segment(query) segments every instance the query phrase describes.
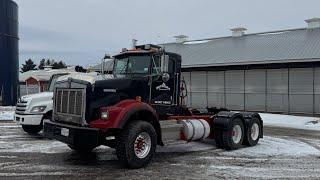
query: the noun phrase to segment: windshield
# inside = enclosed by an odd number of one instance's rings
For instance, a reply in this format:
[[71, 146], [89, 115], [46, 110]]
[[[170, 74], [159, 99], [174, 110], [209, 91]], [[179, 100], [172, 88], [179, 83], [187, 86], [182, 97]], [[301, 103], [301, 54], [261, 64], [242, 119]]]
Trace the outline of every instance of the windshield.
[[114, 75], [119, 76], [125, 76], [123, 77], [130, 76], [144, 76], [148, 75], [149, 71], [150, 63], [150, 56], [144, 55], [146, 56], [132, 56], [121, 58], [115, 59], [114, 71]]

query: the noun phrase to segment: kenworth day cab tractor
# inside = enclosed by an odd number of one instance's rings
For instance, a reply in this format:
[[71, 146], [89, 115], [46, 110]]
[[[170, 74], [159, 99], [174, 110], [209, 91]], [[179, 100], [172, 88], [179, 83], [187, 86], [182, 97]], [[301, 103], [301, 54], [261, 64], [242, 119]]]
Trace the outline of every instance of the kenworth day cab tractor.
[[166, 52], [164, 48], [150, 44], [138, 46], [130, 50], [125, 49], [119, 54], [114, 57], [113, 75], [107, 75], [97, 78], [69, 78], [63, 81], [57, 82], [55, 86], [53, 116], [51, 121], [46, 121], [44, 125], [45, 136], [51, 139], [55, 139], [68, 144], [70, 148], [80, 152], [89, 152], [98, 146], [103, 145], [115, 148], [118, 159], [130, 168], [139, 168], [148, 164], [154, 155], [157, 145], [163, 146], [169, 140], [199, 141], [205, 139], [215, 139], [217, 147], [229, 150], [237, 149], [243, 146], [255, 146], [263, 135], [263, 121], [257, 113], [241, 112], [230, 112], [224, 111], [216, 114], [210, 113], [204, 114], [200, 113], [194, 114], [183, 104], [183, 98], [186, 90], [185, 85], [181, 79], [181, 56], [174, 53]]

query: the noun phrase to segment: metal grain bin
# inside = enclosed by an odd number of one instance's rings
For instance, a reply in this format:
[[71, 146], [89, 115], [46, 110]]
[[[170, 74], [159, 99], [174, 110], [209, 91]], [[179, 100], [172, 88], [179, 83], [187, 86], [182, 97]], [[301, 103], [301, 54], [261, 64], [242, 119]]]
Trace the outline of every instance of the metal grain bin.
[[0, 0], [0, 105], [15, 105], [17, 100], [18, 90], [17, 91], [18, 83], [18, 66], [19, 62], [18, 51], [18, 7], [16, 3], [10, 0]]

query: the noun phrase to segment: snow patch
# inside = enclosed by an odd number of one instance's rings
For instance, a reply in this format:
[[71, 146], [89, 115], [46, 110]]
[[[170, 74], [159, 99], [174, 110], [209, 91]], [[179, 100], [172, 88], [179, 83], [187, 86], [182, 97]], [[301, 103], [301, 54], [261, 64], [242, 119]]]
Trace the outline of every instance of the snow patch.
[[304, 117], [300, 116], [284, 115], [274, 114], [260, 113], [260, 115], [264, 123], [264, 125], [269, 126], [282, 127], [298, 129], [309, 130], [320, 130], [320, 118], [314, 117]]
[[5, 141], [0, 141], [0, 152], [12, 152], [21, 153], [26, 152], [45, 153], [49, 153], [47, 154], [56, 153], [62, 153], [70, 151], [70, 148], [66, 145], [62, 143], [55, 141], [33, 141], [29, 143], [25, 141], [24, 141], [19, 140], [12, 143], [9, 143]]
[[182, 141], [178, 141], [174, 144], [172, 144], [164, 146], [163, 147], [159, 146], [157, 148], [157, 152], [166, 152], [164, 153], [171, 152], [181, 153], [186, 152], [192, 152], [204, 150], [216, 149], [216, 148], [213, 144], [209, 144], [202, 142], [194, 142], [186, 143], [185, 141], [181, 142]]
[[14, 110], [13, 112], [7, 111], [9, 112], [0, 112], [0, 120], [13, 120], [14, 118]]
[[240, 157], [244, 156], [251, 157], [258, 157], [279, 156], [292, 156], [296, 157], [303, 156], [318, 156], [320, 155], [320, 151], [317, 149], [303, 142], [293, 140], [289, 140], [271, 137], [265, 136], [264, 139], [261, 139], [259, 144], [253, 147], [243, 148], [238, 150], [232, 151], [222, 152], [221, 155], [224, 155]]
[[15, 107], [13, 106], [0, 106], [0, 121], [3, 120], [12, 120], [14, 119]]

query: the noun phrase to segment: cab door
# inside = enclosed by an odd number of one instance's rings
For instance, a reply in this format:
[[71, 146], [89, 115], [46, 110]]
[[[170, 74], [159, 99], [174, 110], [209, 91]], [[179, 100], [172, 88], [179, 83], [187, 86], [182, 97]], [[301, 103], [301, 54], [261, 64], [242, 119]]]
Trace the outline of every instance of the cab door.
[[151, 71], [152, 80], [150, 81], [151, 85], [149, 86], [150, 88], [150, 102], [152, 105], [159, 106], [171, 106], [177, 104], [175, 95], [176, 89], [176, 82], [175, 67], [175, 63], [173, 59], [169, 57], [169, 61], [168, 72], [166, 72], [169, 76], [169, 80], [165, 81], [164, 82], [163, 72], [161, 72], [161, 57], [159, 56], [154, 56], [152, 60]]

